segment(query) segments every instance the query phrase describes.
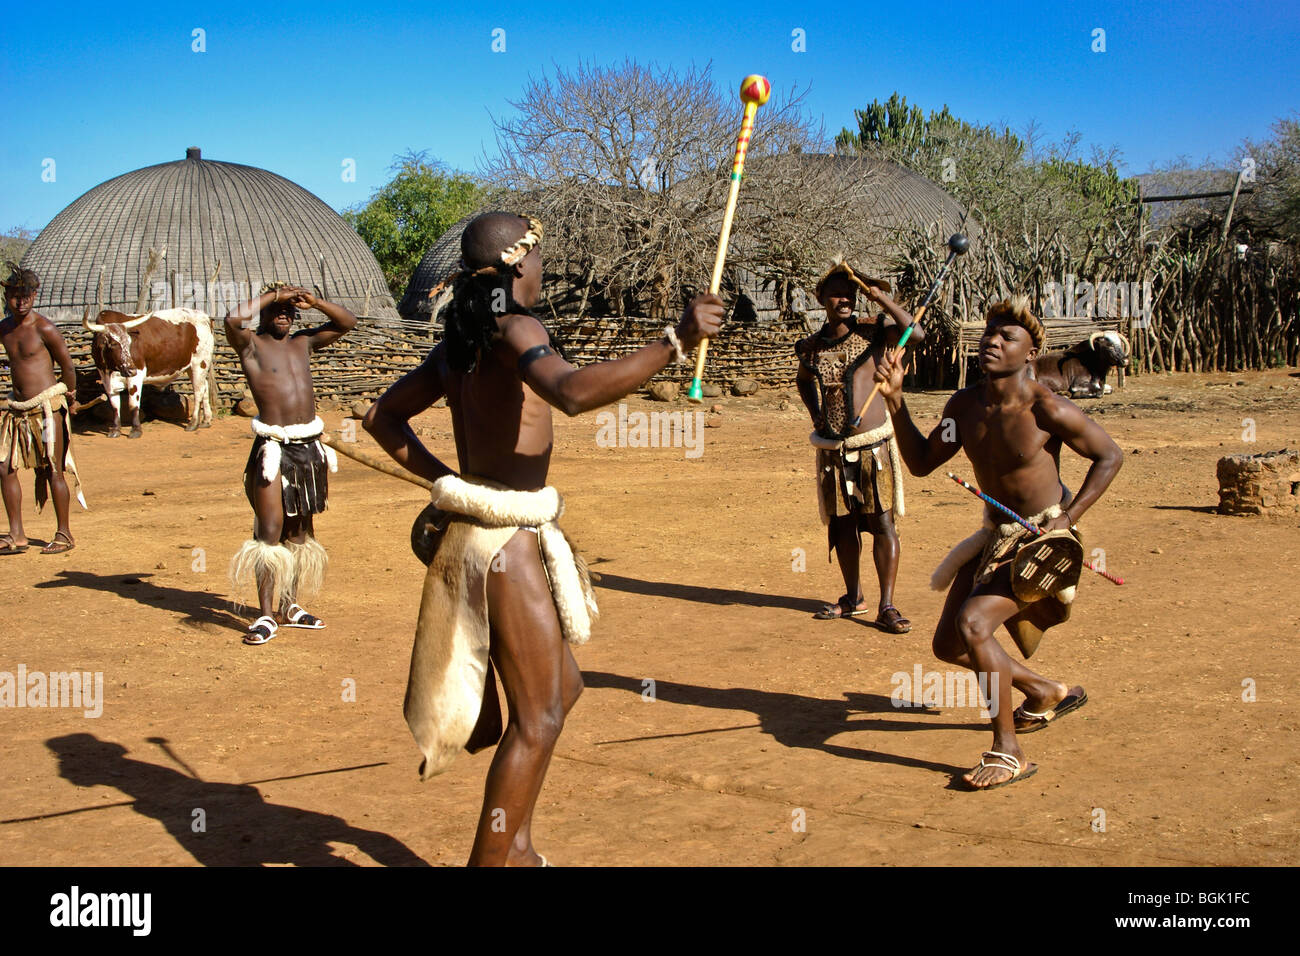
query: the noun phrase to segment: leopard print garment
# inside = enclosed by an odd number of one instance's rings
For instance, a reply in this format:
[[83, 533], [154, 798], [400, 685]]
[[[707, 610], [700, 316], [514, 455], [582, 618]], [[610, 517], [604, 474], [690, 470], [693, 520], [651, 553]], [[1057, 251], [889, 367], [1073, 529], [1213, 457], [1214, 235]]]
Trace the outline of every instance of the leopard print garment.
[[874, 344], [871, 327], [856, 324], [839, 339], [827, 341], [820, 332], [799, 342], [796, 351], [804, 367], [816, 377], [819, 386], [821, 406], [826, 425], [825, 437], [841, 439], [846, 438], [852, 431], [851, 422], [857, 411], [854, 401], [853, 386], [854, 373], [870, 356]]

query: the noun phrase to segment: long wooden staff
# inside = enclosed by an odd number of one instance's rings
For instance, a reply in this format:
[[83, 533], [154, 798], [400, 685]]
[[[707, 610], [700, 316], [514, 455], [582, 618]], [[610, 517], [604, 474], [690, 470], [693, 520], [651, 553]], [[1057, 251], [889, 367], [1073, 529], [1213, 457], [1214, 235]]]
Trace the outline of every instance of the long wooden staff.
[[[913, 317], [913, 321], [903, 333], [896, 348], [902, 350], [937, 292], [952, 263], [957, 256], [965, 254], [969, 247], [969, 238], [959, 233], [950, 237], [948, 244], [950, 252], [943, 266], [937, 275], [927, 295]], [[870, 394], [859, 410], [851, 425], [856, 428], [860, 423], [863, 415], [880, 390], [882, 383], [877, 382]]]
[[[948, 471], [947, 476], [956, 483], [972, 493], [988, 504], [999, 510], [1035, 535], [1043, 535], [1043, 531], [1020, 516], [1013, 511], [952, 473]], [[1117, 585], [1124, 585], [1124, 580], [1101, 569], [1084, 560], [1083, 566]]]
[[[720, 237], [710, 285], [710, 293], [715, 295], [719, 292], [725, 259], [749, 142], [757, 109], [769, 99], [771, 88], [770, 83], [765, 77], [756, 74], [745, 77], [740, 86], [740, 98], [745, 105], [741, 128], [738, 136], [731, 177], [729, 194], [724, 214]], [[709, 339], [705, 338], [699, 342], [694, 376], [687, 393], [688, 400], [695, 403], [703, 402], [702, 381]]]
[[433, 482], [406, 471], [396, 464], [380, 460], [356, 447], [355, 443], [341, 441], [326, 433], [322, 433], [318, 440], [345, 456], [380, 472], [405, 480], [426, 490], [432, 490]]

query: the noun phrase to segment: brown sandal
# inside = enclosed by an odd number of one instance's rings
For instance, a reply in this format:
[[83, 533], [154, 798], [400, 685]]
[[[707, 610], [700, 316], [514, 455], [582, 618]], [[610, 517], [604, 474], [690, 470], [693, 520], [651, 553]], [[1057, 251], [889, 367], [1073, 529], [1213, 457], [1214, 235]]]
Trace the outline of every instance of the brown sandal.
[[875, 621], [876, 625], [887, 632], [897, 634], [904, 634], [910, 632], [912, 626], [910, 621], [902, 615], [900, 611], [893, 605], [886, 605], [880, 612]]
[[[62, 554], [72, 550], [76, 546], [69, 533], [61, 531], [57, 531], [52, 540], [42, 549], [40, 553], [46, 555], [53, 555]], [[61, 537], [65, 543], [59, 543]]]
[[6, 556], [20, 554], [26, 552], [30, 546], [29, 544], [17, 545], [11, 533], [6, 533], [0, 536], [0, 555]]
[[[869, 609], [865, 607], [855, 608], [849, 595], [845, 593], [835, 604], [827, 604], [813, 615], [815, 620], [829, 620], [847, 618], [869, 613]], [[865, 596], [860, 604], [867, 604]]]

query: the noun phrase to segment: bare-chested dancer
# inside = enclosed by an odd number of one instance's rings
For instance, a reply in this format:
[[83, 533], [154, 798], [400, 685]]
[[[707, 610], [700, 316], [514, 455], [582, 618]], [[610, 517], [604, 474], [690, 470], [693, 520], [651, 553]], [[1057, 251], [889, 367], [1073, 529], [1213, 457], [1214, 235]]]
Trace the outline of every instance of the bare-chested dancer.
[[[476, 750], [501, 740], [486, 779], [484, 802], [469, 862], [473, 865], [546, 865], [531, 843], [531, 818], [558, 735], [582, 688], [581, 674], [567, 644], [586, 641], [595, 608], [580, 560], [576, 560], [555, 521], [563, 507], [557, 492], [546, 485], [553, 440], [551, 405], [573, 416], [624, 397], [719, 327], [724, 305], [713, 295], [697, 297], [663, 339], [619, 359], [577, 369], [554, 351], [547, 331], [528, 309], [538, 301], [541, 285], [540, 224], [531, 219], [497, 211], [474, 219], [462, 236], [463, 269], [456, 278], [444, 338], [420, 367], [391, 387], [366, 416], [365, 427], [393, 458], [412, 472], [435, 481], [433, 503], [448, 514], [446, 528], [426, 578], [406, 700], [405, 715], [425, 756], [423, 778], [442, 772], [461, 748]], [[444, 395], [451, 409], [460, 476], [424, 448], [407, 423]], [[502, 737], [492, 666], [501, 676], [510, 714]]]
[[[331, 344], [356, 326], [357, 317], [341, 305], [320, 299], [304, 289], [273, 281], [225, 318], [226, 336], [237, 353], [259, 412], [251, 424], [256, 437], [244, 473], [244, 489], [255, 514], [254, 537], [243, 545], [232, 560], [230, 574], [237, 588], [247, 587], [255, 578], [261, 614], [243, 637], [246, 644], [261, 645], [275, 637], [280, 627], [323, 629], [324, 623], [301, 607], [296, 601], [321, 589], [328, 556], [314, 536], [313, 515], [327, 508], [328, 473], [337, 469], [332, 450], [319, 443], [325, 425], [316, 414], [310, 362], [311, 353]], [[323, 326], [292, 332], [299, 310], [317, 308], [329, 320]], [[256, 332], [247, 327], [257, 321]]]
[[[815, 463], [819, 511], [828, 531], [828, 546], [836, 552], [847, 591], [836, 603], [827, 605], [814, 616], [822, 620], [867, 614], [869, 606], [860, 584], [861, 533], [865, 530], [873, 536], [873, 557], [880, 589], [875, 625], [898, 635], [910, 631], [911, 624], [892, 603], [901, 547], [893, 518], [903, 515], [903, 477], [891, 422], [882, 400], [876, 397], [863, 412], [860, 405], [871, 392], [877, 363], [887, 345], [895, 344], [913, 318], [888, 295], [888, 283], [860, 276], [847, 263], [839, 262], [819, 282], [815, 291], [826, 312], [826, 323], [819, 331], [796, 344], [799, 366], [796, 379], [798, 391], [812, 418], [815, 430], [809, 438], [818, 450]], [[888, 313], [864, 321], [855, 315], [858, 292]], [[919, 325], [913, 332], [912, 341], [919, 342], [925, 337]]]
[[[35, 469], [35, 494], [38, 510], [42, 510], [48, 494], [52, 497], [58, 526], [54, 536], [40, 553], [61, 555], [75, 546], [69, 527], [70, 496], [64, 470], [73, 474], [78, 502], [86, 508], [70, 447], [69, 416], [77, 412], [75, 367], [64, 339], [51, 321], [33, 309], [40, 283], [36, 272], [9, 264], [12, 272], [4, 282], [6, 313], [0, 324], [0, 339], [7, 353], [13, 392], [0, 405], [0, 478], [9, 531], [0, 537], [0, 555], [17, 555], [30, 548], [22, 520], [21, 489], [17, 473], [19, 466]], [[53, 372], [57, 363], [62, 377]]]
[[[1045, 331], [1022, 298], [991, 306], [979, 351], [982, 382], [954, 393], [943, 411], [943, 421], [926, 437], [914, 426], [902, 396], [903, 364], [898, 354], [887, 355], [876, 374], [894, 423], [902, 456], [913, 475], [927, 475], [964, 449], [981, 490], [1047, 533], [1072, 528], [1110, 485], [1122, 463], [1122, 453], [1111, 437], [1069, 400], [1054, 394], [1030, 378], [1028, 367], [1044, 344]], [[1010, 575], [1019, 547], [1035, 538], [1016, 523], [997, 525], [986, 515], [986, 529], [959, 545], [936, 573], [932, 586], [952, 583], [933, 638], [933, 651], [939, 659], [987, 675], [994, 738], [992, 747], [963, 779], [972, 789], [988, 789], [1026, 778], [1038, 769], [1026, 762], [1016, 734], [1038, 730], [1087, 702], [1085, 689], [1041, 676], [1009, 657], [992, 635], [1004, 624], [1027, 659], [1033, 653], [1045, 629], [1068, 620], [1074, 587], [1028, 602], [1014, 594]], [[1072, 498], [1059, 477], [1059, 455], [1063, 444], [1092, 462], [1079, 493]], [[1010, 705], [1013, 686], [1027, 696], [1014, 714]]]

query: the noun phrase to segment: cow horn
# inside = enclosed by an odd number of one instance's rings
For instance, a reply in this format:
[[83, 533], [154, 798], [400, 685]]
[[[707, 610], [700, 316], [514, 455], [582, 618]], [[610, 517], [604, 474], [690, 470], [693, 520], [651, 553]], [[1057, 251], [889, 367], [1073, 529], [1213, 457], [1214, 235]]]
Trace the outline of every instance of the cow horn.
[[1127, 357], [1130, 353], [1131, 349], [1128, 339], [1122, 333], [1116, 332], [1116, 334], [1122, 343], [1124, 355]]
[[124, 329], [132, 329], [142, 324], [152, 317], [153, 313], [146, 313], [146, 314], [122, 323], [121, 324]]
[[1095, 342], [1099, 338], [1104, 337], [1105, 333], [1103, 332], [1094, 332], [1089, 337], [1088, 344], [1090, 349], [1096, 350]]
[[90, 308], [87, 304], [83, 317], [83, 327], [88, 331], [92, 333], [102, 333], [106, 331], [106, 326], [91, 322], [89, 316]]

